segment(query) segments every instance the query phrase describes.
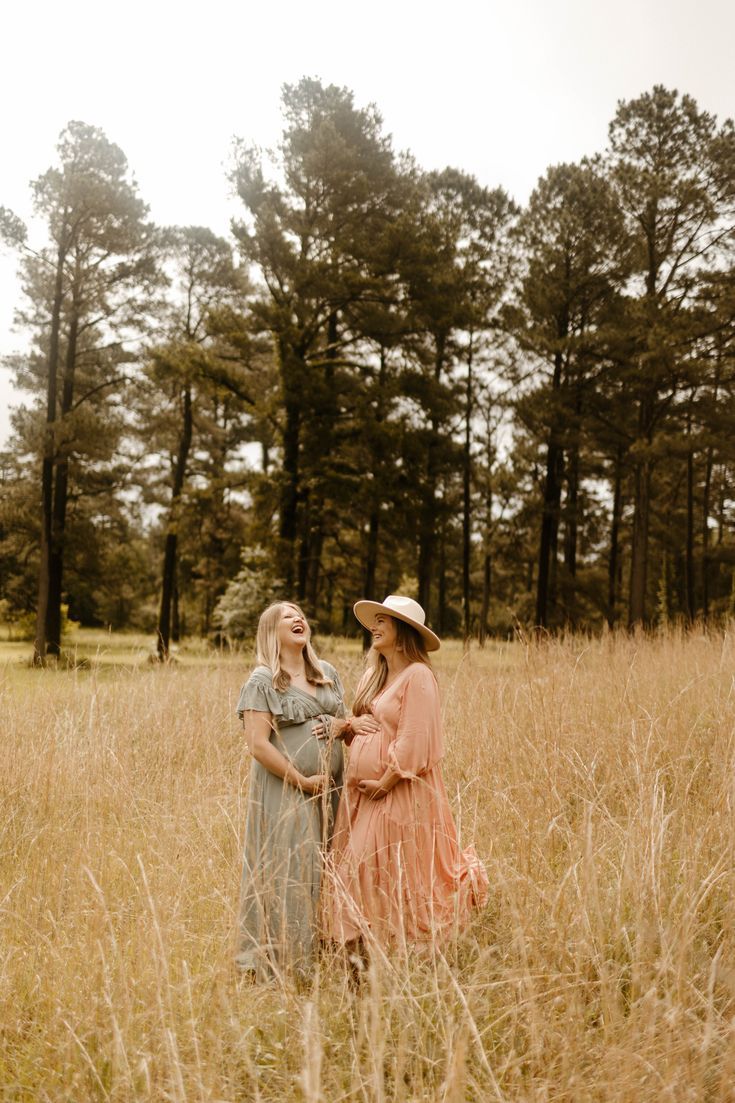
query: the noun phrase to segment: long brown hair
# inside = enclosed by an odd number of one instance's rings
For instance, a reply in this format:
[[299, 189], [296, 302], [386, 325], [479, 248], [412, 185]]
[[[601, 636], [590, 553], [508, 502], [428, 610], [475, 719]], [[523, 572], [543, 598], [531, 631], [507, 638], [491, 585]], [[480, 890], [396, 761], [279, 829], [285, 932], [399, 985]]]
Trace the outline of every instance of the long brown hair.
[[[352, 710], [354, 715], [361, 715], [369, 712], [371, 703], [384, 687], [388, 674], [388, 662], [382, 654], [371, 647], [366, 658], [365, 670], [359, 683]], [[391, 617], [396, 627], [396, 648], [402, 651], [409, 662], [420, 662], [431, 668], [431, 663], [421, 634], [410, 625], [397, 618]]]
[[285, 607], [293, 608], [303, 617], [306, 630], [306, 642], [303, 652], [306, 677], [311, 684], [317, 685], [332, 684], [331, 680], [326, 678], [320, 666], [318, 657], [310, 641], [311, 631], [303, 611], [294, 602], [275, 602], [263, 611], [259, 620], [256, 637], [256, 655], [258, 664], [268, 667], [271, 672], [273, 687], [282, 692], [287, 689], [291, 681], [290, 675], [280, 667], [280, 645], [278, 637], [278, 627]]

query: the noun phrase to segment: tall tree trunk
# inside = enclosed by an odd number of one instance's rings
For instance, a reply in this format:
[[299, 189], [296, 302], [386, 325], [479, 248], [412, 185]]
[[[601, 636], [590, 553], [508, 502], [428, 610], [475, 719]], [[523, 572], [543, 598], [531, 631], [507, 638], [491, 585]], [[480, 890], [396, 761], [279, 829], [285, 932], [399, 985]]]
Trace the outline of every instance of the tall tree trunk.
[[[47, 611], [47, 653], [57, 656], [61, 654], [61, 609], [62, 599], [65, 527], [68, 499], [69, 459], [65, 443], [61, 442], [56, 468], [52, 523], [52, 537], [49, 561], [49, 591]], [[79, 320], [78, 305], [75, 300], [70, 323], [63, 379], [60, 417], [62, 421], [71, 413], [73, 402]]]
[[181, 638], [181, 625], [179, 595], [179, 566], [178, 555], [176, 555], [174, 560], [172, 590], [171, 607], [171, 640], [175, 643], [179, 643]]
[[324, 539], [324, 527], [323, 516], [324, 504], [323, 499], [320, 495], [315, 512], [315, 518], [310, 537], [310, 552], [308, 562], [307, 588], [306, 595], [307, 606], [311, 616], [316, 616], [318, 610], [321, 575], [321, 562]]
[[[436, 523], [437, 451], [442, 427], [437, 416], [431, 416], [431, 429], [427, 445], [426, 474], [419, 529], [418, 582], [418, 600], [425, 612], [427, 621], [431, 619], [430, 604], [435, 555], [436, 531]], [[434, 377], [436, 382], [440, 384], [444, 363], [445, 346], [443, 338], [437, 337], [436, 342]]]
[[[552, 413], [552, 422], [548, 437], [542, 520], [539, 548], [536, 611], [536, 625], [541, 628], [548, 626], [548, 611], [550, 594], [553, 593], [552, 558], [556, 559], [563, 454], [559, 439], [559, 414], [555, 408]], [[556, 401], [561, 386], [563, 362], [562, 353], [556, 352], [552, 385], [552, 397]]]
[[300, 494], [301, 505], [300, 516], [301, 533], [299, 543], [296, 583], [296, 600], [300, 603], [305, 604], [309, 561], [311, 550], [311, 496], [308, 487], [304, 487]]
[[157, 634], [157, 652], [160, 662], [169, 659], [171, 636], [171, 607], [177, 555], [177, 532], [175, 527], [178, 521], [178, 507], [179, 503], [178, 498], [170, 504], [169, 527], [165, 538], [161, 598]]
[[465, 644], [469, 639], [471, 632], [471, 482], [472, 468], [471, 445], [472, 440], [471, 431], [474, 404], [473, 381], [473, 335], [470, 331], [467, 359], [467, 374], [463, 458], [463, 512], [462, 523], [463, 529], [462, 552], [462, 588], [463, 628]]
[[378, 551], [378, 540], [380, 528], [380, 518], [377, 506], [373, 505], [369, 518], [364, 575], [363, 592], [366, 600], [373, 600], [375, 596], [375, 591]]
[[57, 463], [53, 497], [52, 538], [49, 559], [49, 583], [46, 626], [47, 654], [58, 657], [61, 652], [61, 613], [63, 580], [64, 536], [67, 504], [68, 500], [68, 459], [64, 458]]
[[297, 532], [297, 515], [301, 489], [300, 452], [303, 398], [303, 389], [308, 373], [303, 357], [287, 346], [285, 342], [279, 342], [284, 424], [283, 430], [282, 483], [280, 498], [279, 542], [277, 559], [279, 572], [289, 593], [293, 590], [295, 579], [295, 563]]
[[303, 595], [310, 615], [316, 616], [319, 604], [321, 573], [321, 560], [325, 537], [325, 480], [328, 475], [339, 414], [335, 368], [339, 346], [338, 312], [334, 309], [330, 314], [327, 325], [327, 344], [324, 354], [324, 387], [316, 418], [316, 439], [312, 448], [311, 481], [314, 485], [306, 538], [306, 556]]
[[327, 582], [325, 608], [326, 612], [326, 632], [332, 635], [334, 630], [333, 625], [334, 591], [334, 575], [332, 571], [327, 574]]
[[481, 609], [478, 636], [480, 646], [484, 646], [488, 633], [488, 627], [492, 574], [492, 563], [489, 545], [486, 544], [483, 553], [483, 581]]
[[569, 458], [569, 462], [566, 468], [567, 490], [565, 505], [564, 554], [564, 563], [568, 574], [572, 579], [576, 578], [577, 564], [578, 534], [579, 462], [579, 454], [578, 445], [575, 445]]
[[33, 663], [37, 665], [45, 665], [47, 650], [47, 621], [49, 601], [50, 569], [50, 557], [52, 545], [54, 466], [55, 454], [55, 429], [57, 398], [57, 378], [60, 338], [61, 314], [63, 298], [63, 274], [66, 251], [64, 245], [60, 244], [58, 249], [53, 302], [49, 339], [46, 422], [44, 436], [41, 478], [41, 527], [40, 554]]
[[438, 635], [443, 636], [447, 630], [447, 584], [446, 571], [447, 567], [446, 560], [446, 521], [443, 517], [440, 531], [439, 540], [438, 616]]
[[565, 580], [564, 578], [566, 616], [573, 628], [577, 621], [576, 600], [576, 582], [578, 531], [579, 444], [575, 441], [566, 470], [567, 489], [565, 505], [564, 552]]
[[559, 534], [561, 503], [561, 495], [564, 479], [564, 454], [561, 447], [557, 454], [557, 469], [555, 478], [558, 491], [555, 510], [553, 514], [550, 537], [549, 571], [548, 578], [548, 617], [549, 623], [553, 620], [557, 611], [558, 603]]
[[479, 644], [484, 646], [488, 631], [491, 589], [491, 553], [493, 489], [492, 478], [492, 465], [494, 458], [494, 451], [491, 437], [489, 439], [487, 462], [487, 474], [485, 492], [485, 520], [483, 546], [483, 580], [481, 609], [479, 627]]
[[285, 581], [286, 592], [292, 591], [294, 584], [294, 564], [297, 514], [300, 487], [299, 454], [301, 419], [301, 406], [287, 399], [284, 404], [283, 455], [283, 480], [280, 503], [279, 550], [279, 572]]
[[33, 665], [45, 665], [47, 650], [47, 639], [46, 635], [50, 584], [50, 551], [52, 542], [53, 480], [54, 465], [53, 456], [49, 454], [53, 448], [53, 426], [47, 422], [41, 478], [41, 524], [39, 574], [38, 578], [36, 622]]
[[203, 613], [201, 627], [201, 635], [205, 638], [209, 637], [211, 629], [211, 618], [214, 606], [219, 594], [208, 587], [205, 591]]
[[[377, 386], [377, 399], [375, 407], [375, 420], [376, 430], [372, 454], [372, 469], [374, 477], [370, 485], [370, 503], [365, 558], [363, 591], [365, 599], [374, 600], [376, 596], [376, 580], [379, 544], [380, 525], [381, 485], [385, 462], [384, 445], [379, 428], [384, 421], [386, 400], [385, 391], [387, 372], [387, 357], [385, 345], [381, 344], [380, 351], [380, 365]], [[365, 629], [363, 635], [363, 649], [367, 650], [371, 643], [371, 634]]]
[[[377, 504], [373, 504], [370, 514], [367, 539], [363, 591], [366, 600], [376, 600], [376, 580], [380, 519]], [[369, 650], [372, 640], [371, 634], [367, 629], [363, 629], [362, 634], [363, 651]]]
[[568, 461], [566, 465], [566, 496], [564, 514], [564, 554], [566, 598], [566, 614], [572, 626], [576, 626], [576, 582], [579, 520], [579, 487], [580, 425], [582, 410], [582, 389], [578, 382], [575, 388], [574, 415], [574, 423]]
[[170, 648], [172, 602], [177, 562], [178, 542], [178, 528], [180, 519], [181, 497], [185, 479], [187, 462], [192, 440], [193, 428], [191, 385], [186, 383], [183, 394], [182, 429], [174, 471], [168, 523], [164, 549], [161, 596], [157, 634], [157, 652], [160, 661], [168, 660]]
[[653, 397], [649, 394], [643, 397], [640, 404], [638, 443], [644, 450], [643, 454], [636, 455], [634, 469], [634, 510], [631, 555], [628, 626], [632, 628], [646, 622], [646, 601], [652, 470], [648, 450], [653, 419]]
[[[711, 484], [713, 471], [714, 451], [713, 447], [710, 443], [706, 451], [702, 509], [702, 617], [707, 620], [709, 613], [709, 544], [710, 540], [709, 523]], [[722, 357], [722, 347], [719, 345], [716, 358], [713, 397], [713, 405], [716, 409], [721, 375]]]
[[615, 626], [617, 615], [619, 561], [619, 545], [620, 525], [622, 513], [622, 447], [618, 446], [616, 455], [614, 472], [613, 501], [610, 541], [610, 552], [608, 564], [608, 589], [607, 622], [610, 629]]
[[434, 527], [435, 515], [434, 511], [435, 503], [427, 488], [424, 501], [418, 536], [418, 604], [423, 607], [428, 622], [429, 618], [430, 600], [432, 600], [432, 577], [434, 573], [434, 542], [435, 538]]
[[703, 487], [702, 518], [702, 614], [705, 621], [709, 618], [709, 546], [710, 534], [709, 527], [710, 499], [713, 464], [713, 449], [710, 445], [707, 450], [705, 465], [705, 475]]
[[687, 612], [687, 617], [690, 623], [694, 621], [696, 614], [695, 598], [694, 557], [694, 476], [695, 478], [693, 448], [691, 440], [691, 408], [687, 414], [687, 465], [686, 520], [685, 563], [685, 588]]
[[636, 460], [634, 471], [634, 512], [631, 548], [631, 557], [629, 611], [628, 623], [630, 628], [646, 622], [646, 600], [650, 506], [651, 471], [648, 458]]

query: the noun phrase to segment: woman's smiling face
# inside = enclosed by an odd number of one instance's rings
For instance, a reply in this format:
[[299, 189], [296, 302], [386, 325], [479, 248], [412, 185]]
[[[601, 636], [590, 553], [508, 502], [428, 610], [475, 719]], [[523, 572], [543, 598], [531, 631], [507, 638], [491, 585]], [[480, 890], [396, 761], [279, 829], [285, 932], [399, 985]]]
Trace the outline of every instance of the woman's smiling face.
[[383, 653], [391, 651], [396, 646], [397, 634], [396, 623], [394, 619], [388, 615], [379, 613], [376, 617], [371, 630], [373, 648], [377, 651]]
[[283, 603], [281, 617], [278, 627], [278, 642], [280, 648], [298, 646], [303, 648], [309, 639], [310, 635], [309, 627], [305, 617], [296, 606]]

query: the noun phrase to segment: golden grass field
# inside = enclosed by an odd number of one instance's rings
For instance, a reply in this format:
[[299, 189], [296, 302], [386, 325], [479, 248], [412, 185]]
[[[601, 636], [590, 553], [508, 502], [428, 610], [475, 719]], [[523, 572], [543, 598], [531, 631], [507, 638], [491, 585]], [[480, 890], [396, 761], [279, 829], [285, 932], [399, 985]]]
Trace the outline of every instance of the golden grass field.
[[[234, 709], [248, 658], [182, 651], [178, 662], [162, 669], [146, 662], [141, 642], [80, 636], [92, 658], [87, 670], [31, 671], [18, 662], [27, 645], [5, 645], [0, 654], [0, 1099], [18, 1101], [323, 1101], [621, 1101], [735, 1100], [735, 634], [732, 630], [494, 645], [466, 654], [450, 643], [438, 655], [448, 748], [444, 774], [465, 842], [473, 837], [491, 875], [491, 902], [466, 933], [434, 959], [375, 961], [363, 990], [355, 994], [338, 962], [325, 956], [308, 991], [285, 984], [254, 986], [239, 981], [232, 964], [248, 765]], [[354, 686], [361, 660], [354, 644], [326, 640], [320, 649]]]

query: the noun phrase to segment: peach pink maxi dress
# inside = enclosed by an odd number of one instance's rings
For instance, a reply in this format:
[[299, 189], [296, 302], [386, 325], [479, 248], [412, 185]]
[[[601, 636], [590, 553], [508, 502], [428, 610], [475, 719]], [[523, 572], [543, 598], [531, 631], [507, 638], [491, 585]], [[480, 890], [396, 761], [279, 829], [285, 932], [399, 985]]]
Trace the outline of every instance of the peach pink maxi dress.
[[[444, 752], [438, 687], [431, 668], [422, 663], [412, 663], [372, 701], [371, 710], [382, 727], [372, 736], [354, 735], [329, 858], [330, 888], [325, 918], [328, 937], [340, 944], [370, 933], [385, 943], [424, 942], [447, 935], [465, 923], [472, 908], [485, 905], [489, 879], [472, 846], [461, 851], [440, 768]], [[389, 764], [402, 778], [384, 798], [371, 801], [356, 788], [359, 780], [380, 778]]]

